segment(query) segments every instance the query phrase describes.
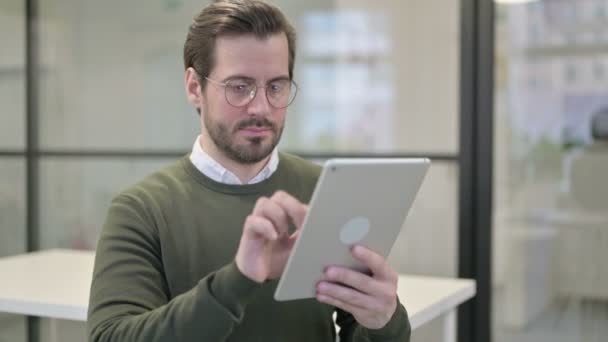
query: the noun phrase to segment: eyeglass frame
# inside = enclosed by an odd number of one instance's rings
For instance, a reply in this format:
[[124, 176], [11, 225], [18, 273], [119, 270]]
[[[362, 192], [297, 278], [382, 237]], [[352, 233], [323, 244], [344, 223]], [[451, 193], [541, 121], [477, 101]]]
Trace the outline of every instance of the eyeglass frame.
[[282, 107], [278, 107], [272, 104], [272, 103], [268, 96], [268, 85], [261, 87], [254, 83], [252, 91], [254, 94], [252, 98], [249, 94], [250, 99], [244, 104], [240, 106], [237, 106], [231, 103], [228, 99], [227, 88], [229, 80], [225, 82], [221, 82], [210, 78], [207, 75], [204, 79], [216, 85], [220, 86], [224, 88], [224, 96], [227, 103], [232, 106], [236, 108], [242, 108], [248, 105], [254, 100], [257, 95], [260, 88], [264, 89], [264, 93], [269, 104], [271, 106], [276, 109], [283, 109], [288, 107], [292, 104], [296, 97], [298, 92], [298, 85], [293, 79], [283, 78], [291, 83], [290, 86], [294, 86], [295, 90], [293, 97], [286, 106]]

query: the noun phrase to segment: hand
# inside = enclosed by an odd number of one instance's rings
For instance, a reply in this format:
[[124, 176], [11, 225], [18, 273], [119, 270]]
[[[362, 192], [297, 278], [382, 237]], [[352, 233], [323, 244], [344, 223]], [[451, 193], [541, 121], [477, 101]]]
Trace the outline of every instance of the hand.
[[359, 324], [370, 329], [380, 329], [388, 323], [395, 312], [397, 307], [397, 298], [396, 294], [398, 275], [388, 264], [382, 256], [362, 246], [355, 246], [352, 250], [352, 255], [371, 271], [371, 276], [343, 267], [328, 267], [325, 273], [326, 278], [317, 285], [317, 300], [351, 313]]
[[[284, 191], [278, 191], [270, 198], [262, 197], [258, 200], [251, 215], [248, 216], [244, 224], [243, 231], [236, 256], [236, 264], [240, 271], [247, 277], [259, 283], [279, 277], [282, 273], [289, 255], [296, 240], [308, 209], [308, 207]], [[289, 235], [288, 230], [290, 221], [296, 226], [296, 231]]]

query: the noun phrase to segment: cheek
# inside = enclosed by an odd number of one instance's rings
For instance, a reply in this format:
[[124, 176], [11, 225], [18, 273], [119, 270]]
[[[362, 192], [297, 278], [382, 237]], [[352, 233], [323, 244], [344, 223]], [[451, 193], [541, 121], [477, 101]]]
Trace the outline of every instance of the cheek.
[[223, 107], [221, 112], [217, 113], [220, 115], [216, 115], [217, 121], [220, 123], [232, 133], [237, 124], [244, 120], [248, 118], [246, 113], [239, 109], [231, 106], [229, 107]]
[[226, 103], [219, 101], [213, 101], [208, 103], [207, 109], [210, 116], [214, 122], [220, 122], [224, 125], [232, 126], [234, 121], [238, 120], [241, 117], [240, 110]]
[[285, 121], [286, 115], [286, 110], [281, 110], [276, 113], [274, 117], [275, 122], [279, 125], [283, 125]]

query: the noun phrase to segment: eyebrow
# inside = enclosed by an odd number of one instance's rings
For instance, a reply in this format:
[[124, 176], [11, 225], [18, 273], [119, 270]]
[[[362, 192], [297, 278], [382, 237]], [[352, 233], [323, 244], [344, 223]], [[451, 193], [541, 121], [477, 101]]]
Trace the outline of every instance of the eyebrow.
[[[238, 75], [232, 75], [227, 77], [222, 80], [222, 83], [229, 82], [227, 81], [238, 79], [250, 81], [255, 82], [256, 80], [257, 79], [244, 75], [236, 74]], [[267, 83], [270, 83], [275, 81], [284, 80], [290, 80], [290, 78], [286, 75], [282, 75], [273, 78], [267, 81]]]
[[285, 75], [281, 75], [283, 76], [280, 76], [273, 78], [268, 81], [268, 83], [275, 82], [273, 81], [287, 80], [287, 81], [291, 79], [287, 76]]

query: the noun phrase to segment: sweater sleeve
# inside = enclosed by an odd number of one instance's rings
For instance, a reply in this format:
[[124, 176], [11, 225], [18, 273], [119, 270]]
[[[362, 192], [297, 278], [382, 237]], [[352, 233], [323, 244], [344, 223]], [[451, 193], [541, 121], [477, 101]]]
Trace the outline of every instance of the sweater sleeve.
[[87, 329], [90, 342], [125, 341], [140, 342], [167, 341], [225, 341], [231, 334], [235, 326], [241, 322], [245, 307], [259, 285], [241, 274], [234, 262], [205, 277], [193, 288], [171, 300], [164, 272], [159, 240], [154, 221], [144, 205], [136, 197], [123, 195], [115, 198], [109, 210], [97, 248], [89, 302]]
[[351, 314], [343, 310], [337, 309], [337, 317], [336, 322], [340, 328], [339, 336], [341, 341], [350, 342], [409, 342], [411, 335], [411, 328], [407, 312], [404, 306], [400, 302], [391, 319], [383, 328], [377, 329], [368, 329], [358, 324], [358, 323]]

